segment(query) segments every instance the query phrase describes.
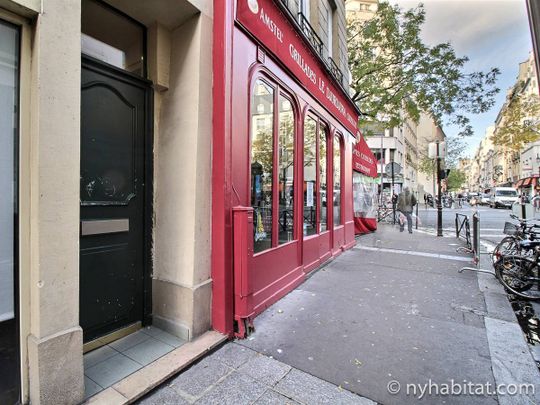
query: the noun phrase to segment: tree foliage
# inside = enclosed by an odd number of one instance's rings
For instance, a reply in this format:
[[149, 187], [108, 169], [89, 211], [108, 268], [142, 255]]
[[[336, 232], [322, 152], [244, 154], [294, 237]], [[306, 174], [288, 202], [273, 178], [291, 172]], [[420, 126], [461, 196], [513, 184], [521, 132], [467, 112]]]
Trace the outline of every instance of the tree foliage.
[[466, 175], [463, 171], [456, 169], [451, 169], [451, 170], [447, 179], [447, 190], [450, 191], [460, 190], [467, 180], [467, 176]]
[[431, 115], [438, 125], [447, 124], [454, 124], [460, 127], [460, 135], [472, 135], [472, 129], [468, 115], [486, 112], [494, 105], [494, 96], [499, 90], [495, 85], [499, 70], [494, 68], [487, 72], [466, 72], [465, 67], [468, 57], [458, 57], [449, 42], [431, 46], [425, 45], [420, 36], [422, 26], [425, 20], [425, 12], [423, 6], [404, 11], [397, 5], [393, 6], [384, 1], [379, 3], [377, 12], [370, 20], [363, 22], [352, 16], [348, 22], [348, 52], [352, 77], [353, 99], [360, 108], [362, 121], [382, 121], [389, 127], [399, 126], [406, 116], [417, 122], [422, 111]]
[[497, 128], [495, 133], [492, 137], [492, 140], [495, 145], [507, 147], [512, 150], [519, 151], [526, 144], [540, 139], [540, 104], [538, 96], [532, 95], [516, 94], [508, 101], [506, 106], [503, 110], [500, 124]]
[[[460, 158], [461, 158], [466, 147], [466, 145], [461, 138], [453, 136], [455, 137], [446, 137], [445, 141], [446, 143], [447, 154], [444, 160], [444, 167], [453, 169], [457, 167]], [[419, 159], [418, 170], [428, 176], [428, 178], [435, 173], [436, 167], [436, 159], [432, 159], [427, 156], [428, 155], [424, 155]]]

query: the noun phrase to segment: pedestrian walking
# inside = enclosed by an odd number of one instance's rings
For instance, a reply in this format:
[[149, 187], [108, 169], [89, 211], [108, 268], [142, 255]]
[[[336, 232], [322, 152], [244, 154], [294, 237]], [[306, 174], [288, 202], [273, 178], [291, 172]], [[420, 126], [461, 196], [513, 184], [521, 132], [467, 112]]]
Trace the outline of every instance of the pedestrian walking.
[[532, 202], [535, 209], [535, 211], [537, 214], [540, 210], [540, 192], [538, 191], [536, 191], [535, 195], [532, 199]]
[[[413, 208], [417, 202], [415, 196], [411, 193], [409, 188], [405, 187], [398, 197], [397, 206], [397, 210], [405, 217], [407, 221], [407, 225], [409, 233], [412, 234], [412, 225], [413, 227], [412, 218]], [[400, 218], [400, 232], [404, 231], [405, 224], [403, 218]]]
[[462, 202], [463, 196], [460, 192], [457, 196], [457, 204], [458, 208], [462, 208]]

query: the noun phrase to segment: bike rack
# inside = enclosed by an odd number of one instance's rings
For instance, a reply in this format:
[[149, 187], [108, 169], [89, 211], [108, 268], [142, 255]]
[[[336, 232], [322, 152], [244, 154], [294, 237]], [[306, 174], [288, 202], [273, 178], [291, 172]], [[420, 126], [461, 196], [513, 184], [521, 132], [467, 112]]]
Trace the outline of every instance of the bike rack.
[[[468, 246], [466, 247], [460, 247], [455, 250], [458, 252], [462, 252], [473, 253], [473, 262], [476, 267], [466, 266], [458, 270], [458, 273], [462, 273], [464, 271], [472, 271], [480, 273], [486, 273], [491, 275], [495, 275], [495, 272], [491, 270], [481, 269], [480, 266], [480, 255], [488, 255], [492, 254], [488, 252], [484, 253], [480, 253], [480, 217], [477, 211], [473, 213], [473, 225], [472, 242], [467, 240]], [[460, 232], [463, 227], [463, 223], [458, 231], [458, 220], [457, 216], [462, 214], [456, 214], [456, 235], [459, 239]], [[468, 232], [470, 239], [470, 231], [468, 217], [466, 217], [466, 233]], [[469, 229], [467, 232], [467, 227]]]
[[456, 234], [456, 238], [460, 238], [463, 230], [465, 234], [465, 239], [467, 246], [465, 247], [461, 247], [457, 249], [458, 252], [463, 251], [467, 253], [475, 253], [472, 245], [471, 238], [469, 219], [467, 215], [456, 213], [455, 222]]

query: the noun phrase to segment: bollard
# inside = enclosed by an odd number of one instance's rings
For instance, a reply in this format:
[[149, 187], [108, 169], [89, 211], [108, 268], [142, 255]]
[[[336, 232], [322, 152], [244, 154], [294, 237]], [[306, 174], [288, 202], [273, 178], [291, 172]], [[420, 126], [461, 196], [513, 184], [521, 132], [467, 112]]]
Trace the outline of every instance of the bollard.
[[418, 228], [418, 220], [419, 222], [418, 215], [418, 205], [419, 205], [417, 201], [416, 208], [416, 225], [415, 229], [417, 230]]
[[479, 231], [480, 233], [479, 224], [480, 221], [478, 213], [474, 213], [473, 216], [473, 250], [475, 257], [479, 258]]

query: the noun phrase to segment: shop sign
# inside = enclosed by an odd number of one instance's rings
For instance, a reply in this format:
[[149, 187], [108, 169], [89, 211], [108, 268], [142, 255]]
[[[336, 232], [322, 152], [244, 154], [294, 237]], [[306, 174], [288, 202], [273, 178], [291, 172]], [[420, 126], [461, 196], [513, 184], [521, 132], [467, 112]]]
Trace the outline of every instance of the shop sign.
[[358, 114], [352, 102], [332, 80], [321, 66], [321, 62], [314, 56], [296, 30], [273, 2], [273, 0], [237, 0], [237, 20], [248, 30], [294, 74], [312, 95], [324, 106], [339, 119], [342, 124], [355, 136], [358, 131]]
[[360, 139], [357, 143], [353, 149], [353, 170], [357, 171], [369, 176], [373, 177], [377, 177], [377, 161], [363, 137], [360, 137]]

